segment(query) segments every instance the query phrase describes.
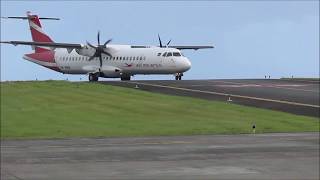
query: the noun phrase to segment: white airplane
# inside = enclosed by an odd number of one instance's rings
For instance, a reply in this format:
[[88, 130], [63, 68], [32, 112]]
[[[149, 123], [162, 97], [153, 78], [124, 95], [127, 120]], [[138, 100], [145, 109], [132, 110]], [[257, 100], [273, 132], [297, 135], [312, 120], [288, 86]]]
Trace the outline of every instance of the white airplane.
[[181, 80], [182, 74], [191, 68], [191, 64], [188, 58], [183, 55], [179, 50], [188, 49], [193, 49], [195, 50], [209, 48], [213, 48], [213, 46], [169, 46], [171, 39], [164, 47], [158, 34], [160, 46], [146, 46], [124, 45], [114, 45], [109, 44], [112, 40], [110, 39], [103, 44], [100, 44], [100, 32], [97, 36], [98, 45], [93, 45], [88, 42], [85, 44], [61, 43], [55, 43], [43, 30], [39, 19], [52, 20], [60, 20], [57, 18], [39, 17], [28, 12], [26, 17], [3, 17], [1, 18], [19, 19], [28, 20], [33, 41], [0, 41], [4, 43], [16, 45], [30, 45], [35, 51], [29, 54], [26, 54], [22, 57], [27, 60], [59, 72], [66, 74], [89, 74], [89, 81], [98, 81], [98, 77], [109, 78], [121, 78], [121, 80], [130, 80], [131, 76], [138, 74], [174, 74], [176, 80]]

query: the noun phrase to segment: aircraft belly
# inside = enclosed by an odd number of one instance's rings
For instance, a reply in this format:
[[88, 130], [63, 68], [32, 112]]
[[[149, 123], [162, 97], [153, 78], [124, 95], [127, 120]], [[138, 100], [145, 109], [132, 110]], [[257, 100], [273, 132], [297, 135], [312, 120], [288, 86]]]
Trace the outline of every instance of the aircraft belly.
[[59, 61], [57, 61], [57, 64], [62, 73], [69, 74], [85, 74], [88, 72], [82, 69], [82, 65], [80, 64], [71, 63]]

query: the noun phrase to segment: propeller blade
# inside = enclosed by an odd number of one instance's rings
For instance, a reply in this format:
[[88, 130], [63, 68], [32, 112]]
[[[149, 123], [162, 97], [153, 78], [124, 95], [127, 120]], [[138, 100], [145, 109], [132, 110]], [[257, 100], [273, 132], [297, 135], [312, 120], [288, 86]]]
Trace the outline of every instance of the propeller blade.
[[107, 55], [110, 57], [111, 57], [113, 56], [109, 53], [105, 51], [100, 52]]
[[159, 33], [158, 35], [159, 43], [161, 48], [162, 48], [162, 44], [161, 39]]
[[106, 45], [110, 43], [112, 40], [113, 39], [109, 39], [109, 40], [105, 42], [103, 46], [106, 47]]
[[171, 38], [166, 45], [168, 46], [170, 44], [171, 40]]
[[97, 35], [98, 45], [100, 45], [100, 32], [99, 30]]
[[100, 69], [102, 66], [102, 57], [101, 52], [99, 57], [100, 63]]
[[91, 44], [87, 41], [87, 44], [91, 47], [95, 49], [97, 49], [97, 47], [95, 47], [95, 46]]
[[90, 61], [92, 60], [96, 57], [94, 55], [92, 56], [87, 60]]

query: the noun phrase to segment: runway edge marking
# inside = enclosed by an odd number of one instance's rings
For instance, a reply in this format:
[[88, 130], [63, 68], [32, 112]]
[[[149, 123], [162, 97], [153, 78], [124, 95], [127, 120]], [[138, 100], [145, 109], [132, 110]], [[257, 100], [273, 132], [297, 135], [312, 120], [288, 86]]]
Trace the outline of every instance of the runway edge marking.
[[209, 94], [224, 96], [228, 96], [237, 98], [250, 99], [262, 101], [273, 102], [285, 104], [300, 106], [311, 107], [316, 108], [320, 108], [320, 106], [319, 105], [307, 104], [295, 102], [286, 101], [282, 100], [269, 99], [256, 97], [239, 95], [234, 94], [230, 94], [217, 92], [211, 91], [207, 91], [192, 89], [185, 88], [179, 87], [175, 87], [163, 85], [153, 84], [137, 82], [128, 82], [126, 83], [135, 84], [149, 86], [165, 88], [180, 90], [184, 91], [197, 92]]
[[[261, 87], [265, 87], [274, 88], [283, 89], [292, 90], [301, 91], [310, 92], [319, 93], [319, 91], [310, 90], [295, 88], [285, 87], [269, 84], [265, 85], [261, 85]], [[232, 84], [247, 85], [251, 84], [254, 85], [259, 85], [261, 84], [253, 83], [243, 83], [228, 81], [218, 81], [216, 82], [220, 82], [228, 84]], [[208, 82], [210, 82], [209, 80]]]

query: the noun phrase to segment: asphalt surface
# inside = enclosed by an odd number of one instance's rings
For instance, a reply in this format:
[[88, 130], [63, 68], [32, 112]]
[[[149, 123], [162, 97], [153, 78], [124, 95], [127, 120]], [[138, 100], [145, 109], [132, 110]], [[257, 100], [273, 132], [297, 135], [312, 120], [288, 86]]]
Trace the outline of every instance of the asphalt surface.
[[264, 108], [281, 111], [302, 115], [318, 117], [320, 108], [319, 103], [319, 81], [297, 81], [273, 79], [230, 79], [226, 80], [220, 79], [222, 80], [184, 80], [180, 81], [170, 80], [131, 81], [103, 81], [99, 83], [133, 88], [137, 87], [142, 90], [153, 92], [175, 95], [196, 97], [211, 100], [216, 100], [262, 108]]
[[81, 139], [46, 140], [5, 140], [1, 142], [1, 179], [10, 180], [41, 180], [62, 179], [75, 180], [84, 179], [88, 180], [109, 179], [222, 179], [305, 179], [319, 179], [319, 133], [279, 133], [277, 134], [225, 135], [185, 136], [167, 137], [123, 138]]

